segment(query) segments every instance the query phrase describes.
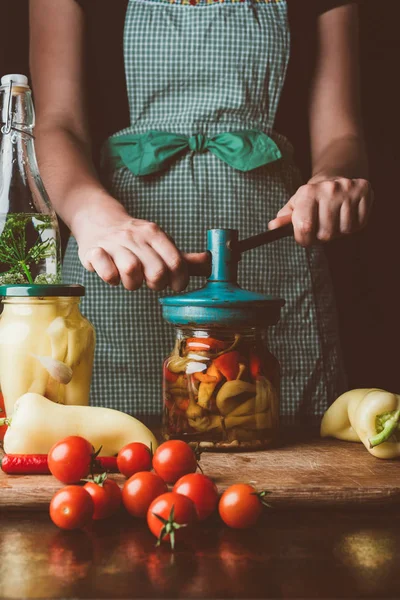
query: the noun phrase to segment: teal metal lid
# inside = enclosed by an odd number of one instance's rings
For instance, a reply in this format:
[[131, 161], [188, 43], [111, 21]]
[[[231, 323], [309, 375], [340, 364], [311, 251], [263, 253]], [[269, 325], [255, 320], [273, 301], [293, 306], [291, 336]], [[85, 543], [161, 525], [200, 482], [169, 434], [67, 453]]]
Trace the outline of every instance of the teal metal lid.
[[43, 285], [4, 285], [0, 286], [0, 296], [3, 297], [83, 297], [85, 294], [85, 289], [83, 286], [75, 284], [67, 285], [49, 285], [51, 284]]
[[283, 299], [253, 292], [242, 289], [237, 283], [237, 273], [240, 256], [233, 250], [238, 238], [238, 232], [234, 230], [221, 229], [207, 231], [207, 248], [211, 255], [212, 272], [205, 287], [195, 291], [183, 294], [167, 296], [160, 299], [164, 320], [176, 326], [243, 327], [262, 327], [276, 324], [280, 317], [281, 308], [285, 303]]

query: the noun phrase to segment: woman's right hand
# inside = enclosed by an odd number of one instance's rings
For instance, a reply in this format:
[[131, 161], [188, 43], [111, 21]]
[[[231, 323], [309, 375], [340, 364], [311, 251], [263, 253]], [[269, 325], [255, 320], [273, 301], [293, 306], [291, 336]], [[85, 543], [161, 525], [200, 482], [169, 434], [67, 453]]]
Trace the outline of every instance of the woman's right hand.
[[188, 283], [190, 274], [209, 274], [209, 257], [206, 252], [190, 254], [181, 253], [172, 240], [157, 224], [143, 220], [132, 218], [118, 202], [110, 198], [105, 207], [100, 205], [95, 205], [75, 219], [76, 225], [72, 228], [73, 234], [77, 241], [79, 249], [79, 257], [85, 269], [97, 273], [102, 280], [111, 285], [117, 285], [121, 282], [127, 290], [138, 290], [144, 282], [152, 290], [159, 291], [169, 287], [176, 292], [184, 290]]

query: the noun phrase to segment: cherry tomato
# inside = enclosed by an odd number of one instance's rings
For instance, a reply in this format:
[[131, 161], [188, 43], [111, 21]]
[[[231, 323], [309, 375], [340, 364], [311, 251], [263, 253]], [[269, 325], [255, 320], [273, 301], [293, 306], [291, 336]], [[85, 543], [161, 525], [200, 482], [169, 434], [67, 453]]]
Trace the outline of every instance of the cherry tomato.
[[94, 503], [89, 493], [83, 488], [79, 486], [71, 485], [58, 491], [53, 497], [50, 504], [50, 516], [53, 522], [59, 527], [66, 530], [79, 529], [85, 527], [92, 519], [94, 512]]
[[121, 503], [121, 491], [118, 485], [115, 481], [108, 479], [106, 475], [100, 475], [99, 477], [95, 477], [93, 481], [88, 482], [83, 486], [90, 495], [94, 503], [94, 509], [93, 520], [99, 520], [104, 519], [115, 513], [118, 509]]
[[[170, 541], [172, 549], [174, 547], [176, 539], [181, 539], [190, 533], [190, 526], [194, 524], [197, 520], [197, 516], [195, 506], [191, 499], [186, 496], [172, 492], [168, 492], [156, 498], [151, 504], [147, 513], [147, 522], [151, 531], [158, 539], [159, 543], [162, 541]], [[186, 525], [180, 529], [179, 525]]]
[[216, 486], [210, 478], [200, 473], [193, 473], [184, 476], [177, 481], [173, 488], [173, 492], [189, 497], [195, 505], [197, 514], [199, 520], [204, 520], [214, 512], [218, 503], [218, 491]]
[[136, 473], [125, 482], [122, 492], [122, 501], [127, 511], [132, 515], [139, 518], [145, 518], [149, 507], [153, 500], [168, 490], [167, 485], [159, 476], [151, 472], [146, 471], [144, 472]]
[[139, 442], [135, 442], [127, 445], [119, 451], [117, 458], [117, 463], [119, 471], [128, 478], [136, 473], [146, 471], [150, 471], [152, 466], [152, 454], [149, 448], [144, 444]]
[[253, 487], [247, 484], [235, 484], [228, 488], [223, 494], [219, 503], [219, 513], [223, 521], [229, 526], [233, 528], [244, 529], [253, 526], [261, 515], [263, 508], [263, 501], [262, 499], [266, 492], [262, 492], [258, 493]]
[[67, 484], [77, 483], [89, 474], [93, 453], [93, 449], [90, 443], [80, 436], [69, 436], [54, 445], [49, 452], [48, 457], [48, 464], [50, 472], [60, 481]]
[[180, 440], [170, 440], [160, 445], [153, 456], [153, 467], [156, 472], [165, 482], [173, 484], [181, 477], [187, 474], [196, 472], [197, 467], [197, 460], [195, 454], [188, 444]]

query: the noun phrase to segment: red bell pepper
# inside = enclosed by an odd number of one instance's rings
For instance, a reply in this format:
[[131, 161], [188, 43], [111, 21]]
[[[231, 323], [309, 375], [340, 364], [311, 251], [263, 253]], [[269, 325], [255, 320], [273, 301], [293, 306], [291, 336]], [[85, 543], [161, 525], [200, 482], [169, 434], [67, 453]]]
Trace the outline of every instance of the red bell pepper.
[[224, 349], [227, 347], [227, 343], [210, 337], [200, 338], [187, 338], [186, 343], [187, 348], [193, 351], [205, 351], [207, 352], [211, 350], [215, 351], [219, 351]]
[[168, 369], [167, 364], [164, 364], [163, 372], [164, 376], [164, 379], [170, 383], [173, 383], [177, 381], [179, 375], [175, 373], [174, 373]]
[[261, 375], [262, 365], [260, 357], [256, 354], [252, 352], [250, 355], [250, 372], [253, 379], [255, 379]]
[[[3, 395], [0, 392], [0, 419], [6, 418], [5, 407]], [[2, 442], [4, 438], [5, 433], [7, 429], [7, 425], [1, 425], [0, 428], [0, 442]]]
[[218, 370], [228, 381], [235, 380], [239, 373], [239, 369], [240, 355], [238, 351], [233, 351], [223, 354], [215, 359], [214, 359], [213, 363]]

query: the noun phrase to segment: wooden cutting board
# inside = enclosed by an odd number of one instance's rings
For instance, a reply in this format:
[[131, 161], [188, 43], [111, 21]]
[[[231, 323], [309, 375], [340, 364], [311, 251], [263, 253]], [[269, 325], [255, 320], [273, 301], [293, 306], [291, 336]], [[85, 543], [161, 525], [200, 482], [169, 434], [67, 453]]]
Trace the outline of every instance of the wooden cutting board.
[[[201, 458], [201, 464], [205, 474], [214, 479], [220, 491], [237, 482], [251, 483], [259, 490], [265, 489], [270, 491], [269, 501], [275, 508], [354, 506], [362, 507], [387, 506], [400, 503], [400, 461], [385, 461], [374, 458], [361, 444], [319, 439], [316, 433], [292, 431], [285, 431], [281, 447], [260, 452], [246, 453], [204, 453]], [[0, 472], [0, 510], [47, 510], [51, 497], [62, 485], [51, 476], [10, 476]], [[122, 485], [125, 480], [121, 475], [111, 475]]]

